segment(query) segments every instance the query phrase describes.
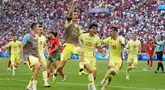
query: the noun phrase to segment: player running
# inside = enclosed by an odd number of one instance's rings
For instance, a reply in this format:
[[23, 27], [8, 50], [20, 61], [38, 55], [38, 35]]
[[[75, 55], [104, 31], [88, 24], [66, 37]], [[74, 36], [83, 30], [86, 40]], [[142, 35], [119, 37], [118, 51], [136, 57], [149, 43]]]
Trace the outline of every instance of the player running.
[[150, 39], [148, 44], [146, 46], [146, 51], [148, 55], [148, 69], [152, 69], [153, 59], [154, 61], [155, 49], [155, 44], [154, 46], [153, 41], [154, 40]]
[[[89, 64], [91, 68], [94, 78], [95, 81], [96, 77], [96, 73], [97, 71], [96, 64], [96, 59], [93, 53], [94, 53], [94, 49], [97, 48], [98, 50], [98, 52], [102, 53], [105, 57], [105, 53], [103, 53], [103, 50], [101, 48], [101, 44], [100, 39], [98, 35], [96, 35], [98, 25], [96, 24], [91, 24], [88, 29], [88, 33], [82, 34], [79, 36], [79, 40], [81, 43], [81, 45], [84, 50], [84, 62], [85, 64]], [[88, 84], [88, 90], [92, 90], [92, 86], [94, 85], [90, 85], [93, 83], [89, 83], [91, 84]], [[89, 79], [90, 81], [90, 76]]]
[[43, 35], [41, 34], [45, 31], [44, 30], [43, 26], [39, 26], [39, 28], [37, 29], [39, 29], [37, 34], [36, 34], [38, 41], [38, 46], [39, 60], [40, 63], [43, 71], [42, 75], [43, 75], [44, 82], [44, 86], [46, 87], [50, 87], [49, 83], [48, 85], [47, 71], [47, 64], [44, 54], [44, 47], [46, 50], [47, 54], [49, 54], [48, 47], [46, 43], [46, 37]]
[[121, 67], [123, 62], [122, 55], [122, 51], [125, 44], [125, 39], [121, 36], [118, 35], [118, 31], [117, 27], [111, 27], [110, 30], [111, 37], [106, 38], [108, 39], [103, 40], [103, 42], [101, 43], [108, 44], [109, 46], [110, 55], [109, 62], [109, 69], [108, 71], [103, 79], [100, 84], [101, 88], [101, 90], [104, 90], [108, 85], [111, 81], [112, 78], [114, 78], [112, 77], [116, 75]]
[[[50, 51], [49, 56], [50, 56], [48, 60], [48, 77], [50, 77], [51, 70], [52, 68], [52, 64], [56, 70], [58, 63], [59, 60], [60, 62], [61, 53], [60, 55], [59, 48], [60, 48], [59, 41], [56, 37], [57, 37], [58, 33], [53, 32], [49, 32], [48, 35], [49, 40], [50, 44]], [[65, 81], [66, 80], [66, 76], [64, 74], [62, 70], [62, 67], [59, 72], [63, 79], [62, 81]]]
[[[77, 0], [74, 0], [71, 9], [67, 18], [66, 25], [65, 24], [64, 38], [65, 42], [61, 56], [61, 59], [60, 63], [57, 67], [57, 68], [54, 73], [54, 77], [52, 78], [56, 79], [57, 73], [61, 68], [63, 68], [67, 61], [68, 60], [70, 59], [70, 55], [73, 54], [77, 54], [81, 57], [79, 58], [80, 64], [79, 62], [80, 68], [80, 73], [79, 73], [80, 75], [84, 74], [83, 67], [84, 69], [84, 50], [79, 46], [78, 39], [79, 35], [83, 34], [82, 33], [82, 31], [80, 27], [77, 23], [78, 19], [78, 15], [77, 12], [73, 11], [75, 10], [75, 5], [77, 2]], [[93, 75], [91, 69], [89, 65], [85, 65], [85, 66], [87, 69], [89, 74], [90, 82], [90, 84], [91, 82], [93, 86], [92, 87], [95, 87], [94, 82]], [[93, 88], [93, 90], [97, 90], [94, 88]]]
[[[126, 49], [129, 51], [127, 63], [126, 79], [127, 80], [131, 79], [129, 78], [130, 72], [131, 70], [136, 68], [136, 66], [138, 63], [138, 54], [141, 47], [141, 43], [138, 39], [137, 41], [136, 34], [133, 34], [132, 36], [132, 40], [128, 41], [127, 46], [126, 44]], [[141, 51], [140, 52], [141, 54]]]
[[38, 50], [38, 43], [36, 35], [38, 31], [38, 25], [37, 23], [33, 23], [31, 26], [31, 32], [25, 35], [22, 41], [22, 47], [20, 48], [21, 54], [21, 59], [20, 64], [24, 62], [24, 54], [28, 55], [26, 60], [27, 60], [28, 65], [31, 70], [32, 70], [33, 74], [31, 80], [30, 80], [28, 85], [26, 89], [27, 90], [37, 90], [37, 80], [40, 69], [39, 57]]
[[15, 34], [13, 37], [13, 41], [9, 42], [7, 46], [3, 51], [4, 51], [9, 48], [11, 49], [11, 54], [10, 58], [12, 67], [12, 76], [15, 76], [15, 69], [17, 68], [18, 62], [20, 58], [19, 53], [20, 49], [19, 49], [21, 46], [21, 42], [17, 40], [17, 36]]

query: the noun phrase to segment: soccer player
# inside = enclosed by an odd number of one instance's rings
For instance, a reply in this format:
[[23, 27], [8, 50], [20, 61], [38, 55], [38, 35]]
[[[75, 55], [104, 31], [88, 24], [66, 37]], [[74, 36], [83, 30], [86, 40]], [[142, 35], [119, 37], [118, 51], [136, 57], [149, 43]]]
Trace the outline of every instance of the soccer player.
[[121, 36], [118, 35], [118, 31], [117, 27], [114, 27], [114, 26], [110, 28], [110, 33], [111, 37], [109, 37], [102, 41], [104, 42], [101, 43], [106, 44], [110, 45], [109, 46], [110, 55], [109, 62], [109, 69], [106, 74], [104, 78], [103, 79], [100, 84], [101, 88], [101, 90], [104, 90], [108, 85], [111, 81], [112, 78], [114, 78], [112, 77], [116, 75], [121, 67], [123, 62], [122, 55], [122, 51], [125, 44], [125, 39]]
[[[81, 43], [82, 47], [84, 50], [84, 63], [89, 64], [91, 68], [94, 78], [95, 81], [96, 77], [96, 73], [97, 71], [96, 64], [96, 59], [94, 55], [93, 54], [95, 48], [99, 49], [98, 50], [98, 52], [99, 52], [105, 56], [105, 54], [101, 48], [101, 44], [100, 39], [98, 35], [96, 35], [98, 25], [96, 24], [91, 24], [88, 29], [88, 33], [82, 34], [79, 36], [79, 40]], [[88, 90], [92, 90], [91, 84], [88, 84]]]
[[[82, 33], [82, 31], [80, 27], [77, 23], [78, 19], [78, 15], [76, 11], [75, 13], [75, 5], [77, 2], [77, 0], [74, 0], [73, 3], [73, 4], [70, 11], [68, 16], [67, 19], [65, 27], [64, 35], [63, 37], [65, 42], [61, 56], [60, 64], [57, 67], [57, 68], [54, 73], [54, 77], [53, 75], [54, 80], [56, 79], [57, 73], [61, 68], [63, 68], [67, 61], [68, 60], [70, 59], [70, 55], [73, 54], [78, 54], [80, 56], [79, 61], [80, 61], [79, 65], [80, 69], [79, 75], [85, 74], [84, 73], [83, 69], [84, 67], [84, 51], [80, 46], [78, 42], [78, 38]], [[93, 88], [93, 90], [96, 90], [94, 83], [94, 80], [93, 75], [91, 69], [89, 65], [85, 65], [85, 66], [87, 69], [89, 74], [88, 77], [90, 78], [90, 82]]]
[[155, 44], [156, 44], [156, 51], [158, 63], [157, 70], [156, 69], [155, 73], [158, 73], [160, 66], [162, 70], [162, 73], [164, 73], [164, 69], [162, 61], [163, 59], [163, 55], [164, 43], [161, 39], [161, 36], [158, 36], [157, 41]]
[[126, 79], [129, 80], [130, 79], [129, 76], [131, 70], [136, 68], [136, 66], [138, 63], [138, 57], [139, 51], [141, 53], [140, 49], [141, 47], [141, 42], [138, 40], [137, 40], [135, 32], [132, 36], [132, 40], [128, 41], [127, 46], [126, 44], [126, 49], [129, 51], [128, 56], [127, 64]]
[[44, 47], [46, 50], [47, 54], [49, 54], [48, 47], [46, 43], [46, 37], [43, 35], [42, 34], [44, 30], [43, 26], [39, 26], [39, 28], [37, 29], [39, 29], [37, 34], [36, 34], [38, 41], [38, 49], [39, 57], [39, 61], [43, 70], [43, 73], [42, 73], [44, 81], [44, 86], [46, 87], [50, 87], [50, 85], [48, 83], [47, 72], [47, 67], [46, 69], [47, 65], [47, 64], [44, 54]]
[[21, 48], [21, 42], [17, 40], [17, 36], [15, 34], [13, 37], [13, 41], [9, 42], [7, 46], [8, 47], [3, 50], [4, 51], [9, 48], [11, 49], [11, 57], [10, 57], [12, 68], [12, 76], [16, 75], [15, 74], [15, 70], [17, 67], [18, 62], [20, 58], [19, 53], [20, 48], [19, 50], [20, 46]]
[[[56, 70], [58, 63], [59, 60], [60, 62], [61, 53], [60, 55], [59, 48], [60, 48], [59, 44], [59, 40], [56, 38], [58, 34], [56, 31], [56, 33], [54, 32], [49, 32], [48, 35], [49, 40], [50, 44], [50, 51], [49, 56], [50, 56], [48, 60], [48, 77], [50, 77], [51, 70], [52, 68], [52, 64]], [[66, 76], [64, 74], [62, 70], [62, 67], [59, 72], [63, 79], [62, 81], [65, 81], [66, 80]]]
[[154, 40], [150, 39], [148, 44], [146, 46], [146, 51], [148, 55], [149, 59], [148, 57], [148, 69], [152, 69], [153, 59], [154, 61], [155, 49], [155, 44], [154, 46], [153, 41]]
[[31, 32], [25, 35], [22, 41], [22, 45], [20, 49], [21, 53], [21, 61], [18, 63], [20, 64], [24, 62], [24, 54], [28, 55], [26, 60], [27, 60], [29, 68], [32, 70], [33, 74], [31, 80], [29, 82], [28, 87], [27, 85], [26, 90], [37, 90], [37, 80], [40, 69], [39, 57], [38, 50], [38, 40], [36, 36], [36, 35], [38, 31], [38, 24], [36, 23], [32, 23], [31, 28]]

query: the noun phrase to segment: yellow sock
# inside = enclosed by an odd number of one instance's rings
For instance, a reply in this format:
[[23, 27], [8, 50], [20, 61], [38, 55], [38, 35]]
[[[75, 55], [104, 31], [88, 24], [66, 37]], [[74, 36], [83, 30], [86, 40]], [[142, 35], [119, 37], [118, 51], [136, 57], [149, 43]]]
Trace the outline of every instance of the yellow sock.
[[79, 64], [79, 68], [82, 69], [84, 69], [84, 62], [80, 62]]
[[108, 72], [106, 74], [104, 78], [105, 80], [112, 76], [110, 73], [110, 70], [108, 70]]
[[33, 85], [37, 85], [37, 80], [33, 80], [32, 83]]
[[131, 70], [132, 70], [132, 67], [130, 66], [128, 66], [126, 74], [129, 75]]
[[15, 69], [14, 64], [12, 65], [13, 69], [12, 70], [15, 75]]
[[89, 82], [91, 86], [95, 86], [93, 74], [92, 73], [88, 75]]
[[42, 75], [43, 75], [44, 82], [47, 82], [47, 71], [43, 71]]
[[32, 80], [30, 80], [28, 86], [26, 87], [31, 87], [32, 85]]
[[57, 70], [55, 68], [54, 74], [57, 75]]

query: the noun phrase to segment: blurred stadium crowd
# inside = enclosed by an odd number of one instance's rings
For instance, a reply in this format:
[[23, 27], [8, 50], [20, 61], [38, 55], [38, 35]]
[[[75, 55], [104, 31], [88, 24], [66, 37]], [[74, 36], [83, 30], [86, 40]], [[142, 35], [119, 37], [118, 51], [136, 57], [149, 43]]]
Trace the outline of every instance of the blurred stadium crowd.
[[[90, 22], [91, 23], [95, 23], [99, 24], [98, 33], [102, 39], [106, 38], [109, 34], [108, 32], [110, 27], [113, 25], [117, 26], [119, 30], [119, 33], [125, 37], [127, 41], [131, 38], [130, 37], [131, 33], [136, 33], [138, 37], [139, 41], [140, 39], [143, 44], [143, 47], [145, 47], [146, 41], [150, 38], [154, 39], [159, 35], [165, 36], [165, 11], [159, 11], [158, 8], [158, 0], [81, 0], [78, 4], [76, 10], [78, 11], [79, 15], [79, 22], [78, 22], [82, 28], [82, 29], [85, 33]], [[22, 37], [25, 33], [29, 32], [30, 28], [29, 27], [32, 22], [38, 22], [42, 23], [45, 28], [46, 32], [47, 31], [51, 30], [59, 32], [61, 39], [63, 33], [65, 21], [66, 14], [68, 13], [69, 9], [71, 6], [71, 0], [1, 0], [0, 4], [0, 47], [4, 47], [6, 41], [12, 38], [12, 34], [15, 33], [18, 35], [19, 40], [20, 40], [24, 37]], [[103, 13], [88, 13], [87, 11], [92, 8], [108, 8], [109, 12]], [[165, 4], [165, 0], [160, 0], [159, 4]]]

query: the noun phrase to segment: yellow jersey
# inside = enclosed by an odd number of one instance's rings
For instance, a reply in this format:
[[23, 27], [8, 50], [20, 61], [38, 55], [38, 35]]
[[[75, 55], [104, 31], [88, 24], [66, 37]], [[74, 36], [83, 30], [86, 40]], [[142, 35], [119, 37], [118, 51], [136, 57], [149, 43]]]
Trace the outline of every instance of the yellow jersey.
[[104, 42], [104, 43], [109, 45], [110, 59], [110, 60], [114, 60], [114, 61], [118, 60], [122, 60], [122, 56], [123, 46], [119, 43], [121, 42], [125, 42], [125, 40], [122, 36], [118, 36], [116, 40], [112, 39], [114, 38], [109, 37], [102, 41]]
[[84, 33], [86, 34], [81, 34], [78, 39], [79, 42], [81, 42], [82, 47], [84, 50], [84, 54], [88, 56], [89, 56], [93, 55], [95, 47], [97, 46], [101, 46], [101, 42], [99, 37], [100, 36], [96, 35], [92, 37], [88, 34], [90, 33]]
[[15, 41], [12, 41], [8, 43], [7, 47], [11, 47], [11, 54], [14, 55], [19, 53], [20, 47], [22, 43], [19, 41], [13, 42]]
[[141, 42], [138, 40], [135, 41], [131, 40], [130, 41], [129, 40], [126, 46], [126, 47], [129, 51], [129, 57], [131, 55], [136, 56], [134, 55], [138, 55], [139, 50], [141, 47]]
[[44, 48], [46, 44], [46, 37], [42, 35], [40, 36], [36, 35], [38, 40], [38, 51], [39, 55], [45, 54], [42, 52], [44, 52]]

